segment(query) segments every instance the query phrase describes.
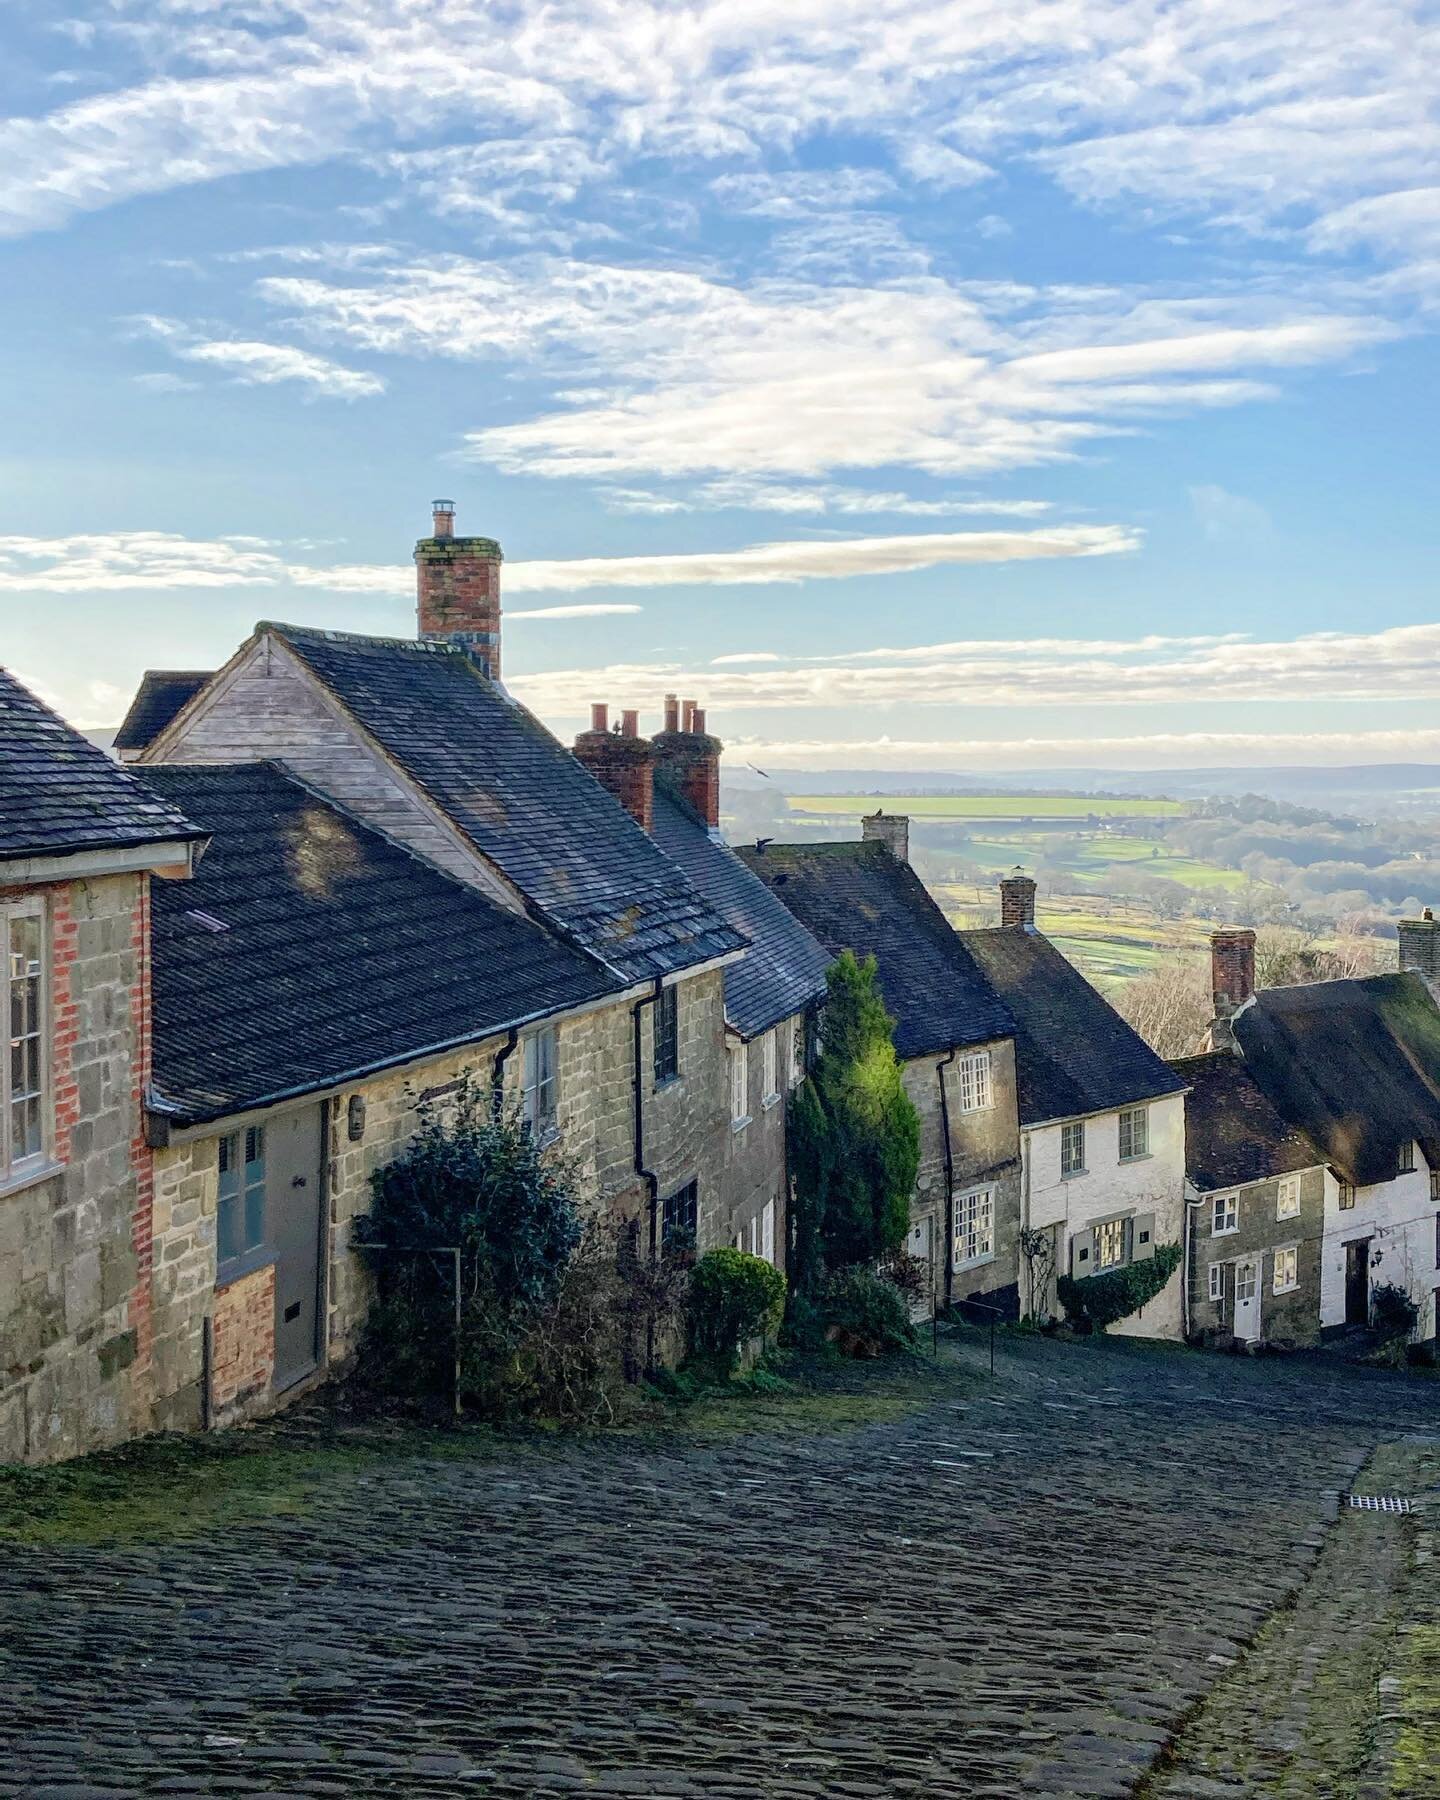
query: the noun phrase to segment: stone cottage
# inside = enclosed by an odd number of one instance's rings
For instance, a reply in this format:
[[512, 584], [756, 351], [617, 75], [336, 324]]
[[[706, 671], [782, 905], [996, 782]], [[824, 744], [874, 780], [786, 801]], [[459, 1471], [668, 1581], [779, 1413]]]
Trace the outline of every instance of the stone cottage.
[[[1192, 1207], [1193, 1262], [1204, 1260], [1199, 1243], [1218, 1237], [1246, 1238], [1229, 1276], [1205, 1276], [1222, 1311], [1213, 1322], [1247, 1343], [1282, 1334], [1299, 1340], [1369, 1323], [1373, 1290], [1381, 1283], [1404, 1288], [1419, 1309], [1418, 1336], [1435, 1336], [1440, 1285], [1440, 1018], [1426, 961], [1432, 921], [1402, 924], [1400, 973], [1255, 991], [1253, 932], [1217, 932], [1212, 948], [1216, 1016], [1209, 1035], [1212, 1054], [1240, 1059], [1249, 1082], [1218, 1078], [1211, 1065], [1212, 1101], [1192, 1158], [1191, 1188], [1209, 1204]], [[1213, 1142], [1256, 1130], [1252, 1085], [1293, 1137], [1288, 1151], [1269, 1150], [1262, 1184], [1249, 1204], [1244, 1182], [1235, 1191], [1201, 1188], [1196, 1179], [1213, 1180]]]
[[638, 712], [623, 711], [617, 731], [608, 729], [608, 707], [593, 707], [591, 729], [576, 739], [575, 755], [615, 794], [706, 899], [748, 943], [744, 957], [726, 966], [723, 982], [731, 1120], [723, 1194], [730, 1210], [717, 1231], [730, 1243], [784, 1267], [787, 1257], [786, 1096], [804, 1078], [815, 1016], [825, 997], [829, 953], [722, 840], [719, 817], [720, 741], [707, 733], [703, 710], [670, 694], [665, 700], [663, 731], [648, 740], [638, 733]]
[[[1021, 1305], [1027, 1312], [1055, 1312], [1054, 1274], [1082, 1278], [1152, 1258], [1157, 1246], [1184, 1243], [1185, 1085], [1035, 926], [1035, 882], [1018, 870], [1000, 884], [1001, 926], [958, 933], [1014, 1020], [1022, 1170], [1021, 1223], [1049, 1239], [1033, 1262], [1037, 1293], [1030, 1293], [1031, 1263], [1021, 1258]], [[1178, 1270], [1154, 1300], [1111, 1328], [1119, 1334], [1179, 1339], [1182, 1332], [1182, 1277]]]
[[928, 1312], [970, 1297], [1015, 1313], [1018, 1303], [1018, 1238], [1021, 1216], [1021, 1172], [1014, 1019], [908, 862], [907, 820], [879, 813], [863, 821], [863, 841], [805, 844], [764, 843], [738, 851], [746, 864], [833, 956], [848, 948], [860, 956], [874, 955], [885, 1006], [896, 1019], [895, 1046], [904, 1066], [904, 1083], [921, 1119], [921, 1160], [912, 1204], [909, 1251], [927, 1267]]
[[152, 1189], [143, 1113], [150, 1080], [149, 991], [152, 878], [157, 893], [183, 892], [203, 842], [202, 830], [73, 731], [6, 672], [0, 671], [0, 1006], [7, 1022], [8, 1053], [0, 1062], [0, 1461], [47, 1461], [101, 1447], [170, 1422], [156, 1379]]

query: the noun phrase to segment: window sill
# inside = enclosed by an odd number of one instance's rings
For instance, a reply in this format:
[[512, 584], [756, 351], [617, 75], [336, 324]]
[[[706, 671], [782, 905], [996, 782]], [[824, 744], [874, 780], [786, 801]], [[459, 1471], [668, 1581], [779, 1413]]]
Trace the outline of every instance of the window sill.
[[1061, 1176], [1061, 1181], [1069, 1181], [1079, 1179], [1085, 1176], [1089, 1173], [1088, 1169], [1082, 1168], [1067, 1171], [1062, 1169]]
[[731, 1125], [732, 1133], [737, 1135], [744, 1132], [744, 1131], [752, 1121], [751, 1115], [746, 1115], [745, 1117], [732, 1120]]
[[681, 1084], [679, 1073], [655, 1080], [653, 1090], [654, 1094], [663, 1094], [679, 1088]]
[[1134, 1155], [1118, 1157], [1117, 1161], [1120, 1166], [1129, 1166], [1153, 1159], [1153, 1153], [1146, 1151], [1146, 1152]]
[[66, 1165], [51, 1158], [46, 1161], [14, 1173], [0, 1180], [0, 1199], [6, 1198], [63, 1172]]
[[994, 1251], [966, 1261], [957, 1261], [952, 1264], [952, 1273], [960, 1274], [992, 1264], [996, 1259], [996, 1255]]
[[273, 1247], [265, 1246], [224, 1264], [217, 1264], [214, 1286], [216, 1291], [226, 1288], [278, 1262], [278, 1254]]
[[1238, 1225], [1216, 1229], [1212, 1228], [1211, 1238], [1218, 1238], [1238, 1234]]
[[1297, 1292], [1299, 1284], [1298, 1283], [1279, 1288], [1272, 1288], [1272, 1296], [1277, 1297], [1281, 1297], [1287, 1294]]
[[762, 1098], [762, 1111], [771, 1111], [779, 1102], [781, 1097], [778, 1091], [767, 1094]]

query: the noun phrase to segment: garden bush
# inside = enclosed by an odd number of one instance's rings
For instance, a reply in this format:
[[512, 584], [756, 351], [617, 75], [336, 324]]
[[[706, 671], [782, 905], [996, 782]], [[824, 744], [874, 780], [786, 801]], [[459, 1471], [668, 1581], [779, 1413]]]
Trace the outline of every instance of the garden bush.
[[1181, 1262], [1181, 1246], [1177, 1243], [1156, 1246], [1150, 1258], [1083, 1278], [1060, 1276], [1057, 1282], [1058, 1297], [1070, 1322], [1080, 1327], [1100, 1331], [1137, 1311], [1160, 1293]]
[[912, 1347], [917, 1339], [905, 1295], [889, 1279], [869, 1268], [851, 1267], [838, 1270], [827, 1278], [820, 1297], [820, 1312], [826, 1326], [826, 1335], [846, 1354], [872, 1357]]
[[728, 1378], [743, 1345], [755, 1336], [773, 1337], [784, 1311], [786, 1284], [784, 1275], [764, 1259], [733, 1248], [720, 1248], [700, 1257], [691, 1273], [689, 1317], [690, 1327], [690, 1353], [692, 1360]]
[[1391, 1283], [1378, 1283], [1371, 1291], [1371, 1321], [1374, 1328], [1384, 1340], [1409, 1340], [1417, 1328], [1419, 1314], [1417, 1305], [1405, 1289]]

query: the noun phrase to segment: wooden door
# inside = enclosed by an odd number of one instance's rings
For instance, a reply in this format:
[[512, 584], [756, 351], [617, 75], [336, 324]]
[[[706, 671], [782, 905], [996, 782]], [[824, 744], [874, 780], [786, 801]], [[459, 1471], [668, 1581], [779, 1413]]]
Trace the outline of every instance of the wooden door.
[[1350, 1325], [1369, 1325], [1369, 1302], [1370, 1240], [1367, 1238], [1346, 1243], [1345, 1324]]

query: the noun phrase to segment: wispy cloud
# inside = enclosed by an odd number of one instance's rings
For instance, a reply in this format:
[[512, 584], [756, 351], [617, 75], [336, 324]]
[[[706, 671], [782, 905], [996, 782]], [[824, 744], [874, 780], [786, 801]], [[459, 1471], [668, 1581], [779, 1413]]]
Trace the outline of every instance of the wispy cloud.
[[347, 400], [373, 397], [385, 391], [385, 381], [376, 375], [348, 367], [294, 346], [237, 338], [208, 338], [173, 320], [148, 315], [134, 322], [137, 328], [162, 344], [168, 352], [183, 361], [227, 371], [241, 385], [270, 385], [294, 382], [315, 394]]
[[744, 478], [734, 478], [701, 484], [686, 491], [683, 496], [640, 489], [602, 489], [602, 498], [613, 511], [652, 514], [731, 509], [799, 515], [830, 513], [849, 516], [880, 515], [931, 517], [984, 516], [1034, 518], [1053, 510], [1054, 502], [1031, 499], [988, 499], [969, 497], [924, 498], [893, 490], [872, 490], [829, 483], [799, 485]]

